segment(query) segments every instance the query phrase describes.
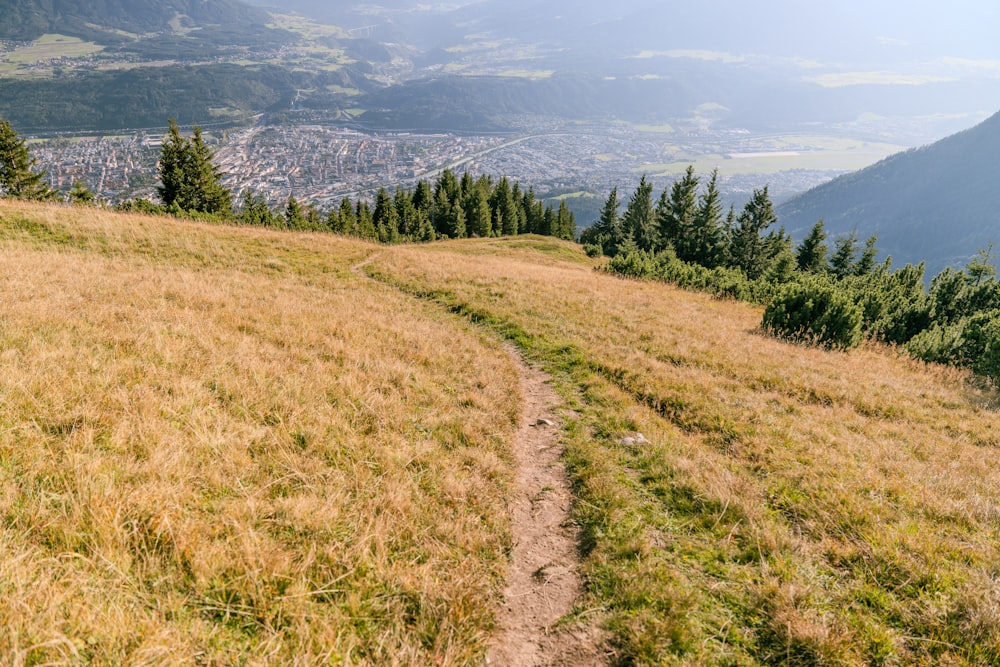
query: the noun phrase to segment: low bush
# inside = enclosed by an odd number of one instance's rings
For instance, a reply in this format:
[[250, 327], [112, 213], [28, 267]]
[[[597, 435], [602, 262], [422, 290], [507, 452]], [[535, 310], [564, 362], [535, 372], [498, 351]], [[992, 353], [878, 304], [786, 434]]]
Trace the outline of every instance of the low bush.
[[845, 293], [826, 282], [815, 279], [790, 285], [766, 308], [763, 319], [764, 329], [779, 337], [811, 343], [830, 348], [845, 349], [857, 346], [862, 340], [862, 312]]

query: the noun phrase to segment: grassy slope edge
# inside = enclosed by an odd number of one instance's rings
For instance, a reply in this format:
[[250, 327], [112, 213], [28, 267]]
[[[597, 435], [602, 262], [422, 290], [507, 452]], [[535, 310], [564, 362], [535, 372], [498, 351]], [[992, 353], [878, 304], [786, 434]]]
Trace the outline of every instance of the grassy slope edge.
[[[951, 370], [923, 366], [876, 347], [840, 354], [791, 345], [759, 335], [760, 309], [600, 274], [575, 246], [542, 238], [483, 239], [387, 249], [327, 236], [211, 226], [80, 209], [0, 203], [0, 625], [0, 656], [14, 663], [393, 664], [479, 664], [498, 602], [509, 535], [504, 499], [511, 477], [508, 443], [517, 413], [516, 374], [492, 336], [502, 335], [549, 369], [573, 416], [565, 433], [590, 592], [575, 614], [606, 625], [620, 665], [996, 664], [1000, 659], [1000, 493], [994, 400]], [[366, 270], [387, 285], [368, 281], [349, 269], [377, 251]], [[621, 444], [629, 431], [642, 431], [649, 444]]]
[[[383, 254], [368, 270], [408, 292], [432, 300], [513, 340], [555, 375], [565, 399], [581, 415], [568, 430], [568, 456], [578, 500], [574, 514], [583, 527], [590, 598], [580, 603], [580, 615], [598, 614], [611, 632], [620, 665], [729, 665], [996, 664], [1000, 659], [1000, 588], [997, 583], [1000, 504], [996, 458], [998, 417], [989, 394], [971, 388], [965, 375], [912, 362], [881, 347], [832, 353], [781, 342], [759, 334], [761, 310], [655, 284], [624, 281], [594, 272], [580, 256], [572, 263], [553, 256], [571, 253], [569, 246], [516, 239], [449, 244], [425, 249], [399, 248]], [[622, 444], [621, 437], [631, 431], [643, 432], [650, 444]]]
[[517, 372], [492, 341], [467, 324], [348, 270], [378, 248], [332, 237], [220, 227], [101, 212], [0, 202], [0, 662], [15, 664], [470, 664], [483, 654], [501, 596], [509, 532], [505, 496], [513, 475], [508, 445], [518, 413]]

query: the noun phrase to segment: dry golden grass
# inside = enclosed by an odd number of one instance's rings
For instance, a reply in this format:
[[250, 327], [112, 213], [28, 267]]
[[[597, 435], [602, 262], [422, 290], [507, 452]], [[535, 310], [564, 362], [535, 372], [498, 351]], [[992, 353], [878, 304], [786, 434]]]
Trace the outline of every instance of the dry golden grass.
[[[576, 615], [607, 627], [621, 665], [986, 665], [1000, 663], [1000, 480], [995, 397], [955, 371], [923, 366], [881, 347], [833, 353], [784, 343], [759, 334], [760, 310], [654, 284], [627, 282], [596, 272], [577, 247], [539, 238], [463, 241], [419, 247], [381, 248], [326, 236], [219, 227], [77, 209], [0, 204], [0, 664], [480, 664], [499, 595], [510, 537], [503, 496], [511, 480], [509, 445], [517, 413], [516, 372], [489, 335], [503, 335], [548, 367], [574, 417], [565, 432], [589, 590]], [[652, 442], [635, 447], [618, 440], [636, 429]], [[380, 284], [350, 270], [377, 252], [367, 269]]]
[[[584, 264], [553, 261], [567, 249], [550, 244], [548, 256], [526, 244], [518, 257], [505, 242], [499, 258], [487, 250], [499, 242], [481, 241], [386, 251], [371, 268], [374, 274], [509, 336], [558, 375], [565, 398], [583, 415], [570, 429], [569, 456], [579, 497], [576, 515], [585, 528], [591, 598], [581, 606], [601, 609], [623, 664], [925, 664], [997, 664], [1000, 660], [1000, 468], [996, 465], [999, 419], [991, 393], [976, 390], [964, 374], [915, 363], [883, 347], [838, 354], [789, 344], [759, 334], [761, 310], [655, 284], [623, 281], [591, 270]], [[619, 444], [621, 435], [641, 430], [653, 443], [639, 447]]]
[[508, 447], [518, 410], [516, 370], [492, 342], [459, 320], [349, 271], [378, 248], [327, 236], [286, 234], [116, 215], [89, 209], [46, 208], [0, 201], [0, 445], [0, 664], [467, 664], [482, 654], [500, 594], [509, 533], [503, 496], [511, 477]]

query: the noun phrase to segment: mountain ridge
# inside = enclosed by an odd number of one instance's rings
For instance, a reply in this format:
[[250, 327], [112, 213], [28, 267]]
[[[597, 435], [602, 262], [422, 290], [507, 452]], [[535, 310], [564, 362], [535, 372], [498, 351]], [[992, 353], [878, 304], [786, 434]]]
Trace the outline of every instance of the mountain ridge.
[[778, 207], [779, 217], [794, 236], [801, 238], [817, 220], [824, 219], [829, 234], [845, 234], [856, 230], [860, 236], [878, 234], [880, 247], [898, 263], [915, 263], [926, 260], [929, 274], [933, 275], [944, 267], [962, 264], [979, 250], [1000, 239], [1000, 191], [995, 187], [1000, 171], [994, 159], [1000, 147], [1000, 112], [974, 127], [929, 145], [893, 155], [865, 169], [842, 176], [785, 202]]

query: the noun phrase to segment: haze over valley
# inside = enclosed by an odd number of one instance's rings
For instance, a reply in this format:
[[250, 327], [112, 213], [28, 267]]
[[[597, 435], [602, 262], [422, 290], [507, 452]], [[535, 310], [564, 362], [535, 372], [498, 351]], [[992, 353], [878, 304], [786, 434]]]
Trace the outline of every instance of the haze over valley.
[[290, 195], [319, 204], [346, 195], [371, 197], [380, 186], [406, 185], [449, 166], [531, 182], [546, 197], [566, 197], [584, 225], [596, 219], [602, 198], [612, 187], [631, 188], [643, 173], [664, 187], [692, 163], [703, 173], [718, 167], [726, 199], [739, 203], [766, 183], [778, 202], [904, 149], [919, 146], [975, 124], [1000, 107], [1000, 68], [988, 29], [998, 10], [987, 3], [962, 2], [946, 11], [927, 2], [899, 7], [857, 2], [807, 8], [798, 3], [714, 3], [708, 8], [632, 0], [617, 3], [575, 2], [332, 3], [295, 0], [281, 5], [255, 0], [255, 9], [235, 1], [216, 3], [208, 9], [148, 2], [140, 13], [127, 5], [85, 6], [67, 2], [46, 22], [23, 3], [12, 3], [0, 28], [0, 115], [39, 139], [38, 158], [61, 188], [80, 178], [111, 200], [152, 195], [149, 173], [167, 117], [206, 128], [226, 166], [227, 184], [237, 192], [253, 186], [276, 205]]

